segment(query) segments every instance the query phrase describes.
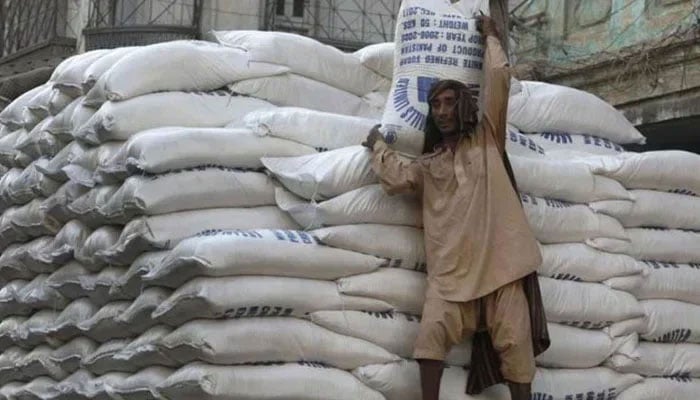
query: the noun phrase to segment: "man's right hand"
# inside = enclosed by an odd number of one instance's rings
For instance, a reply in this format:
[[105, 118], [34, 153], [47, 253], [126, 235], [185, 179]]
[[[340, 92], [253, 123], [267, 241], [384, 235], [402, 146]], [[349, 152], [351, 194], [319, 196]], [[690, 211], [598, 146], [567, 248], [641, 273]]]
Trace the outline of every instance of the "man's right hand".
[[373, 151], [374, 146], [377, 141], [383, 141], [383, 137], [379, 130], [381, 125], [377, 124], [370, 131], [365, 141], [360, 144], [365, 147]]

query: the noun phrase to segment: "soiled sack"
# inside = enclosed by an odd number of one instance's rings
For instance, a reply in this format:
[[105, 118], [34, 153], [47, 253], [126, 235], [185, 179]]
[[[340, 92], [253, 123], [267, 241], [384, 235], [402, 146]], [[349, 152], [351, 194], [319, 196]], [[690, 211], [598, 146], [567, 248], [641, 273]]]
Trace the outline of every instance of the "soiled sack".
[[[268, 317], [264, 318], [246, 318], [235, 320], [196, 320], [184, 324], [162, 339], [158, 344], [158, 348], [167, 356], [184, 364], [192, 361], [199, 360], [214, 364], [226, 365], [273, 361], [294, 362], [302, 360], [315, 360], [334, 367], [349, 370], [365, 364], [394, 362], [399, 358], [377, 346], [365, 341], [336, 334], [307, 321], [296, 318]], [[237, 342], [237, 346], [230, 345]]]
[[73, 97], [77, 97], [83, 94], [82, 89], [82, 77], [84, 73], [91, 65], [102, 57], [108, 54], [111, 51], [104, 49], [94, 50], [72, 56], [61, 62], [54, 70], [49, 81], [51, 83], [53, 83], [53, 87]]
[[407, 226], [372, 224], [351, 224], [322, 228], [311, 231], [311, 234], [323, 243], [330, 246], [380, 257], [388, 260], [388, 266], [392, 267], [426, 271], [426, 258], [422, 230]]
[[87, 270], [95, 272], [99, 271], [108, 264], [103, 258], [99, 257], [99, 253], [108, 249], [115, 245], [119, 241], [121, 230], [117, 226], [104, 226], [97, 229], [91, 233], [84, 242], [82, 246], [75, 252], [75, 259], [83, 265]]
[[82, 337], [78, 337], [53, 350], [49, 359], [61, 367], [60, 368], [68, 373], [72, 373], [76, 371], [80, 368], [80, 362], [87, 357], [97, 349], [98, 345], [97, 343], [88, 338]]
[[[609, 215], [619, 220], [622, 225], [629, 228], [638, 227], [657, 227], [675, 229], [681, 229], [700, 230], [700, 198], [687, 195], [640, 189], [641, 190], [629, 190], [632, 202], [615, 200], [599, 201], [589, 205], [597, 212]], [[659, 205], [674, 205], [671, 207], [665, 207]]]
[[306, 229], [318, 228], [326, 226], [368, 223], [375, 223], [393, 225], [422, 226], [422, 213], [416, 197], [406, 195], [389, 196], [380, 185], [370, 185], [349, 192], [329, 200], [319, 203], [310, 203], [280, 188], [276, 189], [276, 199], [278, 207], [287, 212], [298, 224]]
[[123, 361], [115, 359], [113, 356], [120, 351], [123, 347], [129, 343], [130, 339], [114, 339], [112, 340], [106, 340], [92, 353], [80, 362], [82, 367], [98, 375], [104, 374], [108, 372], [135, 372], [138, 368]]
[[81, 280], [82, 276], [90, 274], [92, 272], [82, 264], [74, 260], [73, 259], [51, 274], [47, 279], [47, 285], [55, 289], [64, 296], [71, 299], [77, 299], [81, 297], [87, 296], [87, 292], [81, 285]]
[[11, 347], [4, 350], [0, 355], [0, 384], [4, 384], [10, 381], [23, 378], [21, 371], [17, 369], [16, 365], [27, 353], [27, 351], [19, 347]]
[[594, 213], [587, 205], [570, 203], [562, 201], [536, 197], [521, 192], [520, 196], [526, 216], [536, 238], [542, 243], [548, 244], [555, 243], [582, 242], [587, 239], [603, 237], [623, 240], [628, 239], [625, 230], [618, 221], [610, 217]]
[[159, 395], [156, 390], [156, 386], [164, 382], [175, 370], [159, 366], [145, 368], [135, 373], [122, 381], [115, 381], [105, 385], [106, 392], [111, 396], [126, 400], [136, 400], [146, 398], [157, 399]]
[[87, 336], [101, 343], [117, 338], [123, 338], [132, 335], [128, 330], [128, 326], [117, 321], [117, 317], [123, 313], [132, 303], [128, 301], [117, 301], [109, 303], [101, 308], [91, 317], [81, 322], [76, 326]]
[[[150, 93], [169, 91], [203, 91], [219, 89], [229, 83], [240, 80], [274, 75], [286, 72], [288, 68], [275, 64], [251, 62], [249, 54], [242, 50], [203, 41], [181, 40], [161, 43], [135, 48], [122, 57], [102, 75], [96, 85], [106, 93], [106, 98], [112, 101], [121, 101]], [[171, 68], [175, 64], [179, 68]]]
[[128, 265], [142, 253], [148, 251], [171, 248], [185, 238], [206, 230], [266, 228], [285, 229], [294, 229], [298, 226], [283, 212], [276, 207], [266, 207], [242, 208], [226, 208], [186, 211], [135, 219], [125, 226], [117, 242], [111, 248], [99, 251], [97, 255], [115, 265]]
[[131, 174], [147, 173], [154, 174], [207, 165], [214, 165], [233, 168], [256, 169], [264, 167], [259, 158], [266, 156], [292, 157], [315, 153], [311, 147], [297, 143], [272, 137], [260, 137], [245, 129], [219, 128], [190, 128], [166, 127], [143, 131], [131, 137], [113, 158], [98, 168], [100, 174], [122, 179]]
[[16, 98], [1, 111], [0, 112], [0, 122], [10, 128], [10, 130], [15, 130], [22, 127], [24, 123], [23, 113], [26, 107], [32, 99], [41, 93], [51, 92], [52, 88], [50, 83], [46, 83], [29, 90]]
[[159, 325], [151, 328], [136, 338], [124, 347], [112, 357], [116, 360], [123, 361], [138, 367], [146, 367], [156, 365], [175, 367], [179, 364], [162, 354], [158, 349], [156, 345], [160, 339], [172, 332], [172, 328], [163, 325]]
[[[367, 136], [371, 128], [380, 122], [375, 119], [344, 115], [332, 112], [325, 112], [295, 107], [278, 107], [280, 108], [254, 111], [247, 114], [244, 119], [245, 125], [256, 134], [262, 136], [270, 136], [301, 143], [313, 147], [319, 151], [333, 150], [360, 144]], [[416, 146], [423, 146], [421, 140]], [[416, 147], [415, 151], [421, 150]]]
[[52, 272], [61, 266], [68, 262], [73, 258], [75, 251], [81, 247], [92, 232], [88, 227], [78, 220], [72, 220], [65, 224], [48, 245], [37, 252], [27, 255], [38, 261], [52, 266]]
[[283, 397], [304, 400], [384, 400], [383, 396], [377, 392], [368, 388], [347, 372], [310, 362], [250, 366], [216, 366], [198, 363], [188, 365], [177, 371], [158, 386], [158, 392], [173, 400], [197, 399], [206, 400], [257, 399], [262, 400], [271, 400]]
[[160, 265], [166, 255], [169, 254], [169, 251], [156, 251], [143, 253], [132, 262], [127, 271], [123, 273], [121, 277], [115, 282], [110, 290], [110, 294], [127, 297], [127, 296], [134, 297], [138, 296], [147, 284], [142, 281], [142, 277], [147, 274], [157, 266]]
[[624, 116], [621, 112], [594, 95], [577, 89], [541, 82], [521, 81], [522, 90], [509, 98], [508, 117], [509, 122], [525, 132], [547, 132], [581, 134], [593, 134], [620, 144], [637, 143], [643, 144], [645, 139]]
[[77, 182], [84, 186], [91, 187], [95, 187], [95, 172], [99, 166], [114, 156], [120, 149], [123, 143], [119, 141], [105, 143], [97, 147], [89, 148], [85, 147], [81, 153], [77, 155], [65, 166], [61, 169], [69, 179]]
[[275, 105], [285, 107], [296, 106], [324, 112], [332, 112], [345, 115], [369, 118], [378, 118], [381, 114], [381, 109], [372, 105], [371, 103], [356, 95], [320, 82], [295, 74], [285, 74], [276, 76], [239, 81], [228, 86], [230, 90], [237, 93], [263, 99]]
[[50, 336], [62, 341], [67, 341], [79, 336], [83, 333], [77, 326], [95, 315], [99, 308], [87, 298], [79, 298], [68, 304], [62, 312], [57, 316], [48, 332]]
[[350, 54], [344, 53], [334, 47], [323, 44], [309, 37], [284, 32], [250, 31], [239, 30], [235, 31], [219, 31], [213, 32], [214, 39], [222, 44], [246, 50], [250, 56], [250, 61], [258, 63], [269, 63], [287, 66], [294, 73], [361, 96], [386, 86], [386, 80], [363, 66], [357, 58]]
[[67, 205], [67, 209], [73, 217], [80, 220], [89, 227], [95, 228], [115, 222], [100, 212], [100, 210], [114, 195], [117, 191], [119, 187], [115, 185], [110, 185], [106, 186], [98, 186], [93, 188]]
[[395, 45], [392, 41], [385, 43], [379, 43], [366, 46], [353, 53], [354, 56], [358, 57], [362, 65], [379, 74], [387, 78], [391, 79], [393, 75], [394, 63], [394, 53]]
[[696, 378], [700, 377], [700, 345], [692, 343], [656, 343], [641, 341], [637, 350], [639, 358], [626, 365], [612, 367], [621, 372], [633, 373], [649, 377], [655, 376], [659, 377], [670, 376], [687, 376]]
[[222, 167], [201, 167], [158, 175], [129, 177], [98, 211], [109, 218], [127, 222], [137, 215], [156, 215], [189, 210], [213, 208], [265, 206], [275, 204], [274, 195], [275, 186], [270, 178], [262, 173], [238, 170]]
[[376, 269], [385, 264], [383, 259], [323, 245], [313, 236], [305, 232], [288, 230], [237, 230], [214, 232], [206, 232], [182, 241], [159, 263], [154, 265], [143, 278], [146, 283], [177, 288], [193, 277], [202, 276], [214, 277], [244, 275], [257, 275], [286, 276], [313, 279], [333, 280], [345, 276], [368, 272]]
[[126, 324], [131, 332], [136, 334], [140, 334], [157, 324], [156, 320], [151, 318], [151, 314], [168, 299], [171, 294], [171, 290], [155, 287], [151, 287], [143, 291], [123, 313], [116, 318], [117, 322]]
[[97, 144], [109, 141], [127, 140], [132, 134], [149, 129], [166, 126], [199, 127], [222, 127], [232, 121], [242, 119], [244, 115], [253, 110], [273, 107], [270, 103], [254, 98], [233, 95], [226, 91], [215, 92], [167, 92], [150, 94], [119, 102], [107, 102], [81, 127], [73, 134], [78, 138], [89, 143]]
[[57, 380], [60, 380], [67, 377], [67, 373], [57, 364], [50, 359], [50, 356], [53, 350], [50, 346], [44, 345], [40, 345], [33, 349], [33, 350], [17, 361], [17, 367], [21, 370], [24, 377], [32, 378], [45, 375]]
[[334, 282], [286, 277], [241, 276], [237, 277], [199, 278], [191, 280], [173, 292], [171, 296], [159, 305], [152, 314], [153, 318], [172, 326], [177, 326], [189, 320], [200, 318], [224, 318], [293, 316], [302, 317], [311, 312], [323, 309], [334, 310], [346, 309], [353, 310], [388, 311], [393, 307], [385, 302], [363, 297], [348, 296], [340, 293]]
[[64, 184], [52, 195], [43, 201], [40, 207], [46, 214], [48, 216], [54, 220], [63, 223], [67, 222], [75, 218], [75, 214], [69, 209], [69, 205], [75, 200], [89, 192], [90, 188], [82, 186], [76, 182], [69, 181]]

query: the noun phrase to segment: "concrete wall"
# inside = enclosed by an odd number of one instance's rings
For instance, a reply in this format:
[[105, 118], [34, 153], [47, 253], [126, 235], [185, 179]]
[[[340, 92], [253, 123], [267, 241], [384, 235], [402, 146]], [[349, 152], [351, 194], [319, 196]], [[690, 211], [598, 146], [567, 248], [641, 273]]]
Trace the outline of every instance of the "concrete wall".
[[202, 32], [205, 34], [212, 30], [256, 30], [261, 28], [264, 8], [263, 0], [203, 0], [202, 21]]

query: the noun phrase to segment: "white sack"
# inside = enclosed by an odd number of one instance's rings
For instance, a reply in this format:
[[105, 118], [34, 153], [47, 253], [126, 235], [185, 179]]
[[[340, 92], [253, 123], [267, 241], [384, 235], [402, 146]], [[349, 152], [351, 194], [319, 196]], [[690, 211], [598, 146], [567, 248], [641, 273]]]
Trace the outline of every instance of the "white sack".
[[508, 154], [521, 157], [535, 158], [542, 159], [546, 157], [545, 150], [532, 139], [532, 135], [526, 135], [517, 130], [518, 129], [510, 125], [507, 125], [506, 132], [506, 150]]
[[591, 154], [602, 155], [616, 155], [624, 152], [624, 148], [613, 141], [596, 136], [587, 134], [553, 133], [548, 132], [527, 135], [531, 139], [545, 150], [548, 156], [559, 159], [567, 159], [566, 154], [574, 154], [584, 156]]
[[11, 132], [4, 136], [0, 137], [0, 163], [4, 166], [9, 168], [16, 167], [20, 167], [15, 158], [19, 152], [14, 148], [14, 147], [21, 135], [26, 134], [26, 130], [22, 129]]
[[627, 291], [639, 299], [666, 299], [677, 300], [700, 305], [700, 268], [699, 264], [681, 264], [651, 261], [646, 261], [638, 263], [645, 268], [645, 275], [612, 278], [604, 283], [615, 289]]
[[276, 189], [276, 199], [278, 207], [287, 212], [298, 224], [306, 229], [311, 229], [326, 226], [366, 223], [373, 223], [395, 225], [422, 226], [422, 213], [416, 197], [406, 195], [389, 196], [380, 185], [371, 185], [351, 191], [329, 200], [319, 203], [310, 203], [280, 188]]
[[281, 230], [264, 230], [237, 230], [205, 233], [183, 240], [159, 263], [154, 265], [143, 278], [145, 282], [158, 285], [177, 288], [193, 277], [202, 276], [214, 277], [244, 275], [257, 275], [286, 276], [312, 279], [333, 280], [345, 276], [369, 272], [385, 264], [383, 259], [323, 245], [312, 235], [303, 231]]
[[158, 308], [170, 296], [171, 291], [166, 289], [155, 287], [151, 287], [143, 291], [123, 313], [116, 318], [117, 322], [126, 324], [129, 330], [135, 334], [140, 334], [153, 327], [157, 322], [151, 316], [152, 312]]
[[543, 262], [538, 268], [538, 274], [555, 279], [592, 282], [601, 282], [614, 277], [620, 277], [633, 279], [644, 273], [647, 270], [634, 259], [626, 255], [602, 252], [582, 243], [561, 243], [540, 246]]
[[84, 98], [82, 96], [74, 99], [58, 113], [54, 117], [45, 128], [46, 130], [57, 138], [63, 141], [69, 141], [73, 139], [72, 132], [73, 127], [72, 119], [76, 109], [81, 106]]
[[107, 53], [94, 62], [83, 72], [82, 81], [82, 85], [83, 93], [87, 94], [90, 90], [100, 78], [104, 74], [118, 61], [139, 47], [119, 47], [121, 48], [112, 49]]
[[676, 150], [669, 150], [665, 151], [652, 151], [640, 153], [626, 153], [612, 159], [603, 159], [601, 164], [594, 166], [593, 171], [610, 177], [619, 181], [626, 187], [632, 189], [650, 189], [696, 195], [700, 194], [700, 178], [695, 173], [700, 167], [700, 156], [694, 153]]
[[253, 110], [274, 107], [263, 100], [233, 95], [225, 90], [215, 92], [167, 92], [150, 94], [119, 102], [107, 102], [81, 127], [74, 134], [78, 139], [95, 144], [110, 141], [126, 140], [135, 133], [149, 129], [166, 126], [199, 127], [222, 127], [232, 121], [242, 119], [244, 115]]
[[16, 212], [11, 214], [9, 220], [12, 225], [13, 229], [17, 230], [20, 234], [25, 235], [29, 238], [33, 238], [46, 235], [54, 235], [60, 230], [61, 224], [51, 219], [42, 211], [40, 207], [44, 199], [42, 198], [36, 198], [30, 202], [16, 209]]
[[120, 149], [123, 143], [119, 141], [104, 143], [97, 147], [89, 148], [85, 147], [82, 152], [76, 155], [67, 165], [62, 168], [63, 171], [68, 178], [88, 187], [95, 187], [95, 182], [94, 175], [99, 165], [104, 163], [115, 155]]
[[562, 200], [575, 203], [587, 203], [598, 200], [609, 200], [614, 199], [621, 203], [631, 198], [628, 192], [617, 182], [609, 178], [592, 174], [589, 167], [582, 163], [560, 160], [543, 159], [517, 156], [513, 155], [509, 157], [519, 190], [535, 196]]
[[292, 72], [306, 77], [361, 96], [373, 91], [387, 87], [386, 79], [363, 67], [359, 60], [351, 54], [344, 53], [332, 46], [323, 44], [309, 37], [284, 32], [250, 31], [237, 30], [239, 31], [217, 31], [213, 32], [214, 39], [222, 44], [247, 51], [252, 62], [277, 64], [289, 67]]
[[17, 301], [21, 304], [28, 305], [34, 308], [44, 308], [56, 310], [62, 310], [70, 301], [57, 291], [49, 286], [47, 283], [48, 274], [42, 274], [37, 276], [30, 282], [17, 292]]
[[82, 264], [74, 260], [71, 260], [51, 274], [46, 281], [47, 285], [53, 288], [66, 297], [72, 299], [77, 299], [81, 297], [87, 296], [87, 293], [81, 285], [81, 277], [92, 272]]
[[170, 91], [206, 91], [218, 89], [229, 83], [241, 80], [269, 76], [287, 72], [288, 68], [278, 65], [267, 63], [252, 62], [248, 53], [242, 50], [216, 44], [211, 42], [188, 40], [179, 40], [138, 47], [120, 59], [102, 76], [96, 85], [103, 85], [107, 98], [112, 101], [120, 101], [151, 93]]
[[78, 248], [74, 255], [75, 259], [83, 265], [87, 269], [94, 272], [99, 271], [108, 264], [103, 258], [99, 257], [99, 253], [108, 249], [117, 244], [120, 237], [121, 232], [119, 228], [114, 226], [104, 226], [97, 229], [90, 234], [84, 242], [82, 246]]
[[80, 397], [77, 393], [79, 389], [85, 385], [85, 383], [95, 379], [93, 374], [86, 370], [81, 369], [76, 371], [68, 377], [55, 385], [54, 389], [51, 395], [54, 400], [68, 400], [73, 398]]
[[63, 168], [70, 164], [72, 161], [77, 159], [85, 150], [78, 142], [73, 141], [68, 144], [46, 163], [43, 163], [36, 165], [36, 169], [47, 177], [59, 182], [65, 182], [69, 179]]
[[48, 399], [55, 391], [55, 386], [57, 382], [49, 377], [45, 376], [36, 378], [23, 386], [16, 393], [13, 398], [18, 400], [31, 399]]
[[616, 400], [695, 400], [700, 392], [700, 379], [692, 379], [684, 377], [667, 377], [665, 378], [647, 378], [642, 382], [629, 388], [618, 396]]
[[115, 398], [126, 400], [157, 399], [159, 395], [156, 390], [156, 386], [162, 384], [175, 370], [157, 366], [146, 368], [135, 373], [122, 381], [117, 381], [105, 385], [105, 389], [107, 393]]
[[57, 191], [61, 184], [43, 175], [37, 168], [37, 163], [43, 163], [47, 160], [40, 160], [31, 164], [13, 181], [9, 185], [7, 193], [10, 199], [17, 204], [24, 204], [38, 197], [48, 197]]
[[19, 347], [10, 347], [0, 354], [0, 384], [4, 384], [10, 381], [23, 378], [21, 371], [16, 368], [16, 366], [20, 359], [26, 355], [27, 351]]
[[94, 50], [72, 56], [61, 62], [54, 70], [50, 78], [49, 82], [53, 83], [53, 87], [58, 89], [71, 96], [76, 97], [82, 95], [82, 78], [85, 71], [95, 62], [105, 55], [109, 54], [110, 50], [101, 49], [99, 50]]
[[15, 338], [20, 327], [26, 320], [27, 318], [23, 316], [5, 316], [0, 323], [0, 349], [5, 351], [15, 344]]
[[81, 366], [93, 373], [100, 375], [110, 372], [132, 372], [136, 371], [137, 367], [113, 358], [113, 356], [129, 343], [130, 339], [112, 339], [114, 340], [105, 341], [92, 353], [82, 360]]
[[203, 318], [211, 319], [220, 318], [273, 317], [303, 317], [309, 313], [320, 310], [339, 310], [343, 309], [354, 310], [387, 311], [391, 309], [390, 305], [384, 302], [364, 297], [347, 296], [340, 293], [334, 282], [317, 280], [282, 277], [242, 276], [236, 277], [199, 278], [191, 280], [176, 290], [152, 312], [152, 318], [172, 326], [177, 326], [192, 319]]
[[76, 250], [81, 247], [92, 232], [90, 229], [78, 220], [71, 220], [63, 226], [53, 239], [49, 245], [34, 253], [27, 255], [35, 260], [53, 266], [52, 270], [54, 271], [58, 268], [72, 259]]
[[76, 337], [82, 334], [81, 330], [78, 327], [79, 324], [95, 315], [99, 308], [87, 298], [78, 298], [67, 305], [63, 311], [57, 316], [48, 330], [49, 336], [62, 341], [67, 341]]
[[532, 399], [563, 400], [591, 398], [616, 399], [619, 394], [632, 385], [643, 381], [643, 377], [633, 374], [621, 374], [605, 367], [586, 369], [548, 369], [538, 368], [532, 383]]
[[[313, 147], [319, 151], [333, 150], [360, 144], [367, 136], [372, 127], [379, 124], [379, 120], [366, 118], [343, 115], [331, 112], [324, 112], [302, 108], [292, 107], [282, 107], [273, 109], [253, 111], [247, 114], [244, 118], [245, 125], [259, 136], [271, 136], [304, 144]], [[422, 139], [414, 145], [413, 151], [418, 152], [422, 143]], [[412, 150], [409, 146], [406, 151]]]
[[317, 229], [309, 232], [323, 243], [330, 246], [387, 259], [390, 267], [410, 269], [421, 271], [426, 271], [426, 257], [422, 230], [407, 226], [370, 224], [353, 224], [336, 226]]
[[0, 324], [4, 323], [7, 316], [16, 315], [30, 315], [32, 310], [30, 306], [18, 302], [18, 293], [30, 282], [26, 280], [18, 279], [17, 280], [13, 280], [4, 285], [0, 291]]
[[700, 305], [696, 305], [673, 300], [643, 300], [639, 302], [643, 308], [646, 315], [644, 321], [644, 325], [640, 331], [640, 337], [645, 340], [649, 341], [671, 343], [689, 342], [692, 343], [700, 343]]
[[[360, 367], [352, 371], [355, 376], [367, 386], [382, 393], [386, 400], [422, 400], [419, 367], [417, 362], [410, 360], [403, 360], [395, 363], [367, 365]], [[487, 388], [480, 395], [470, 396], [465, 393], [468, 371], [461, 367], [447, 367], [443, 371], [440, 387], [440, 400], [510, 400], [510, 395], [506, 385], [497, 385]]]
[[644, 315], [644, 310], [638, 301], [628, 293], [611, 289], [603, 284], [565, 281], [557, 280], [544, 277], [539, 277], [544, 308], [548, 321], [555, 322], [590, 329], [596, 329], [608, 326], [616, 322], [633, 319]]
[[229, 85], [230, 91], [265, 100], [277, 106], [284, 107], [300, 107], [325, 112], [332, 112], [345, 115], [369, 118], [378, 118], [382, 110], [354, 94], [296, 74], [285, 74], [270, 77], [244, 80]]
[[181, 211], [213, 208], [266, 206], [275, 204], [274, 194], [275, 186], [271, 178], [262, 173], [219, 167], [201, 167], [158, 175], [129, 177], [122, 185], [98, 211], [111, 219], [126, 222], [139, 215], [158, 215]]
[[354, 296], [368, 297], [384, 301], [392, 306], [394, 310], [421, 316], [427, 287], [426, 274], [422, 272], [392, 268], [382, 268], [374, 272], [342, 278], [337, 281], [338, 291], [343, 294]]
[[82, 337], [78, 337], [52, 351], [50, 356], [50, 360], [57, 364], [65, 371], [69, 373], [72, 373], [79, 369], [81, 360], [85, 358], [96, 350], [98, 346], [97, 343], [88, 338]]
[[260, 137], [245, 129], [215, 128], [183, 128], [165, 127], [140, 132], [130, 138], [113, 158], [98, 168], [100, 174], [124, 178], [129, 174], [149, 173], [156, 174], [205, 165], [214, 165], [233, 168], [256, 169], [264, 167], [259, 158], [267, 156], [292, 157], [315, 153], [312, 148], [298, 143], [271, 137]]
[[154, 250], [171, 248], [185, 238], [206, 230], [249, 229], [253, 228], [268, 229], [296, 229], [297, 225], [283, 212], [276, 207], [270, 207], [212, 209], [187, 211], [135, 219], [125, 226], [116, 244], [110, 248], [99, 252], [99, 256], [115, 265], [128, 265], [141, 253]]
[[28, 101], [25, 106], [27, 110], [34, 114], [39, 118], [43, 119], [50, 115], [49, 114], [48, 108], [51, 97], [54, 92], [58, 92], [58, 90], [49, 87], [39, 92]]
[[55, 193], [43, 201], [40, 207], [51, 219], [61, 222], [66, 222], [75, 218], [74, 213], [68, 208], [71, 203], [77, 199], [90, 191], [90, 189], [72, 181], [68, 181], [61, 186]]
[[[600, 201], [590, 204], [591, 208], [597, 212], [609, 215], [619, 220], [624, 227], [653, 227], [683, 229], [700, 230], [700, 198], [686, 195], [649, 190], [629, 190], [633, 202], [612, 200]], [[672, 205], [672, 207], [666, 207], [662, 205]]]
[[483, 78], [484, 46], [485, 40], [477, 30], [475, 16], [480, 10], [489, 11], [488, 3], [480, 0], [464, 1], [454, 4], [444, 1], [407, 0], [401, 3], [396, 22], [393, 82], [382, 120], [382, 127], [387, 143], [391, 144], [405, 137], [415, 137], [423, 139], [423, 132], [429, 111], [428, 94], [433, 84], [438, 80], [451, 79], [463, 82], [478, 95]]
[[30, 317], [23, 322], [15, 332], [13, 336], [15, 343], [26, 348], [30, 348], [45, 342], [55, 343], [47, 336], [48, 333], [59, 313], [58, 311], [44, 309], [37, 311]]
[[39, 345], [20, 359], [17, 362], [16, 366], [21, 370], [24, 377], [31, 378], [45, 375], [57, 380], [60, 380], [67, 377], [67, 373], [61, 369], [59, 365], [51, 360], [50, 357], [53, 349], [46, 345]]
[[298, 400], [385, 400], [382, 395], [365, 386], [348, 372], [308, 362], [300, 362], [293, 364], [284, 364], [241, 366], [216, 366], [199, 363], [187, 365], [173, 374], [157, 387], [158, 392], [172, 400], [198, 399], [203, 400], [271, 400], [283, 398], [292, 398]]
[[24, 170], [21, 168], [10, 168], [0, 179], [0, 201], [2, 205], [3, 210], [10, 206], [15, 204], [14, 199], [10, 195], [10, 191], [15, 182], [22, 174]]
[[113, 382], [120, 382], [129, 377], [130, 374], [122, 372], [110, 372], [108, 373], [83, 382], [82, 384], [74, 385], [70, 391], [75, 392], [78, 396], [90, 399], [109, 400], [110, 399], [106, 391], [106, 386]]
[[700, 345], [692, 343], [662, 343], [640, 342], [637, 351], [639, 355], [638, 359], [627, 365], [618, 366], [616, 365], [612, 367], [621, 372], [633, 373], [649, 377], [680, 376], [700, 377]]
[[75, 139], [77, 131], [84, 127], [96, 113], [98, 109], [87, 106], [83, 100], [74, 108], [73, 113], [70, 118], [70, 129], [71, 139]]
[[394, 63], [394, 57], [395, 43], [391, 42], [379, 43], [366, 46], [353, 53], [354, 56], [358, 57], [362, 65], [384, 77], [391, 79], [393, 75]]
[[595, 238], [586, 242], [592, 246], [604, 251], [626, 254], [640, 260], [648, 260], [681, 263], [700, 263], [700, 233], [690, 231], [643, 228], [630, 228], [625, 231], [630, 241], [625, 241], [603, 238]]
[[51, 83], [47, 83], [29, 90], [18, 97], [0, 111], [0, 123], [4, 124], [11, 130], [15, 130], [22, 127], [24, 122], [23, 119], [23, 113], [25, 108], [34, 97], [43, 92], [49, 92], [51, 89]]
[[181, 365], [167, 357], [160, 352], [156, 345], [162, 338], [172, 332], [172, 328], [163, 325], [159, 325], [151, 328], [133, 340], [112, 357], [116, 360], [123, 361], [140, 368], [155, 365], [169, 366], [172, 367]]
[[137, 257], [131, 264], [126, 272], [115, 282], [110, 290], [110, 294], [118, 295], [131, 296], [135, 297], [140, 294], [146, 284], [142, 281], [142, 277], [148, 273], [163, 262], [164, 258], [170, 251], [155, 251], [144, 253]]
[[126, 267], [108, 266], [97, 273], [89, 274], [81, 277], [80, 281], [83, 288], [92, 302], [97, 305], [103, 305], [111, 301], [124, 300], [133, 300], [134, 296], [128, 296], [122, 293], [114, 292], [111, 291], [112, 286], [118, 281], [127, 269]]
[[593, 134], [620, 144], [635, 143], [644, 144], [645, 139], [624, 116], [621, 112], [594, 95], [577, 89], [541, 82], [521, 81], [522, 90], [509, 98], [508, 117], [509, 122], [525, 132], [547, 132], [581, 134]]
[[34, 274], [51, 273], [55, 271], [60, 265], [48, 263], [44, 263], [31, 256], [34, 254], [38, 254], [41, 250], [50, 246], [53, 240], [54, 236], [43, 236], [20, 245], [20, 249], [14, 254], [17, 261], [16, 265], [20, 266]]
[[[5, 248], [0, 255], [0, 281], [7, 283], [15, 279], [32, 280], [35, 274], [25, 268], [22, 258], [25, 247], [21, 244], [12, 244]], [[5, 301], [14, 301], [12, 297], [5, 297]]]
[[288, 189], [295, 194], [306, 199], [325, 200], [364, 186], [378, 183], [378, 179], [371, 167], [371, 152], [363, 146], [357, 145], [321, 153], [297, 157], [263, 157], [261, 160], [265, 167]]
[[623, 240], [627, 238], [625, 230], [618, 221], [608, 216], [597, 214], [585, 204], [575, 204], [557, 200], [536, 197], [521, 192], [520, 198], [530, 226], [536, 238], [542, 243], [548, 244], [555, 243], [582, 242], [587, 239], [603, 237]]
[[295, 318], [269, 317], [265, 318], [246, 318], [235, 320], [197, 320], [186, 323], [162, 339], [158, 344], [159, 349], [167, 356], [181, 363], [187, 363], [195, 360], [224, 365], [271, 361], [282, 362], [294, 362], [304, 360], [312, 360], [342, 369], [352, 369], [365, 364], [396, 361], [398, 358], [379, 347], [365, 341], [336, 334], [307, 321]]
[[103, 343], [109, 340], [117, 338], [123, 338], [132, 335], [128, 330], [128, 326], [117, 321], [117, 317], [127, 309], [132, 303], [128, 301], [115, 301], [107, 304], [101, 308], [91, 317], [79, 323], [78, 327], [85, 335], [98, 342]]
[[100, 212], [100, 209], [112, 198], [119, 188], [117, 185], [110, 185], [106, 186], [97, 186], [93, 188], [67, 205], [67, 209], [73, 218], [78, 219], [89, 227], [94, 228], [117, 222], [112, 220]]

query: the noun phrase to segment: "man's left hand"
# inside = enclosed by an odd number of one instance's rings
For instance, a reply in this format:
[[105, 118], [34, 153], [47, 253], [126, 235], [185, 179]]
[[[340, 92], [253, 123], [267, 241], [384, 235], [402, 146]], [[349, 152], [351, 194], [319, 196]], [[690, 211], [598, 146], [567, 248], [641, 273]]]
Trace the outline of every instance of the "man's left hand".
[[370, 131], [367, 137], [364, 142], [361, 143], [362, 146], [366, 147], [371, 150], [375, 149], [374, 148], [375, 143], [380, 140], [383, 140], [383, 137], [379, 130], [380, 125], [378, 124], [373, 127]]

